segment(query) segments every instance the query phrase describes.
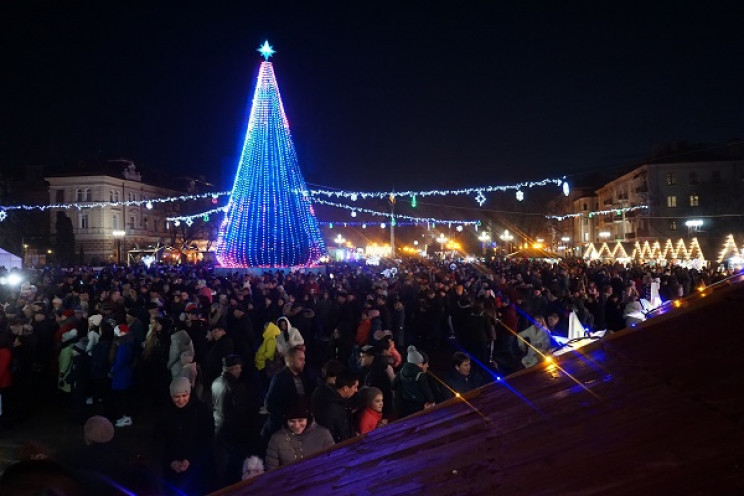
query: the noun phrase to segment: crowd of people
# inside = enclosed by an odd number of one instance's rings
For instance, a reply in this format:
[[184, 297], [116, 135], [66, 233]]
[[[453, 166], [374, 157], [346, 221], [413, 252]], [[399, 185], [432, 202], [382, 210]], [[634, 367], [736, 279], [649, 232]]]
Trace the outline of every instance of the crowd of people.
[[[0, 286], [0, 399], [2, 428], [9, 429], [41, 407], [38, 399], [56, 394], [70, 422], [84, 426], [84, 445], [50, 459], [42, 452], [6, 470], [0, 482], [8, 488], [34, 473], [27, 464], [46, 464], [44, 470], [100, 488], [129, 484], [159, 488], [152, 493], [201, 494], [298, 460], [479, 387], [496, 378], [536, 364], [557, 344], [555, 336], [567, 336], [569, 317], [573, 312], [586, 329], [617, 331], [645, 317], [638, 301], [649, 298], [654, 281], [662, 300], [676, 299], [725, 276], [719, 272], [676, 267], [622, 266], [573, 260], [557, 264], [524, 260], [494, 260], [488, 264], [412, 259], [396, 263], [396, 271], [381, 271], [379, 267], [339, 264], [316, 271], [245, 273], [216, 272], [209, 265], [49, 268], [24, 272], [20, 287]], [[147, 414], [157, 412], [147, 456], [136, 459], [116, 455], [115, 437], [122, 437]], [[430, 370], [430, 354], [447, 361]]]

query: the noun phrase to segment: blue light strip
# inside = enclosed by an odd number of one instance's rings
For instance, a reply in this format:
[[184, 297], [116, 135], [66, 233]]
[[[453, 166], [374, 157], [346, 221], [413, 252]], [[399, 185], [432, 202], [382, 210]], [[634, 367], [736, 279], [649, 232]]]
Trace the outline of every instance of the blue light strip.
[[301, 173], [273, 69], [272, 63], [266, 61], [261, 63], [243, 148], [225, 217], [219, 230], [215, 253], [217, 259], [223, 267], [233, 268], [256, 267], [286, 267], [315, 265], [326, 250], [310, 199], [302, 193], [307, 187]]

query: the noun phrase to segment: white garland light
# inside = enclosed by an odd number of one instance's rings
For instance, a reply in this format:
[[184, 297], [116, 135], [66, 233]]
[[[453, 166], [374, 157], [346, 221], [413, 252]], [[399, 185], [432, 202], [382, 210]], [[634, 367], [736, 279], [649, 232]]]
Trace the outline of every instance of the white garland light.
[[615, 212], [621, 213], [625, 212], [629, 212], [642, 209], [646, 209], [650, 208], [646, 205], [641, 205], [637, 206], [628, 207], [620, 208], [577, 213], [561, 215], [546, 215], [545, 218], [550, 219], [554, 219], [561, 221], [571, 218], [581, 217], [585, 215], [590, 218], [597, 215], [606, 215]]
[[230, 192], [221, 192], [215, 193], [211, 192], [202, 194], [190, 195], [184, 195], [151, 199], [143, 200], [119, 201], [83, 202], [63, 203], [59, 203], [44, 205], [10, 205], [6, 206], [0, 205], [0, 212], [4, 212], [14, 210], [39, 210], [43, 211], [51, 209], [69, 209], [74, 208], [80, 210], [94, 208], [103, 208], [109, 206], [138, 206], [145, 205], [149, 210], [154, 203], [163, 203], [204, 199], [210, 197], [230, 195]]
[[511, 190], [519, 190], [523, 188], [529, 188], [553, 185], [561, 188], [564, 183], [566, 178], [547, 178], [539, 181], [531, 181], [508, 185], [473, 187], [454, 190], [398, 191], [374, 191], [370, 192], [337, 190], [317, 189], [310, 190], [310, 195], [321, 195], [329, 197], [343, 198], [347, 198], [353, 201], [360, 197], [363, 199], [372, 198], [387, 198], [391, 195], [398, 197], [429, 196], [474, 195], [492, 192], [503, 192]]
[[176, 226], [175, 222], [184, 221], [186, 222], [197, 218], [216, 213], [221, 212], [225, 213], [229, 208], [229, 206], [222, 206], [205, 211], [195, 214], [189, 215], [168, 217], [164, 220], [169, 221], [173, 221]]

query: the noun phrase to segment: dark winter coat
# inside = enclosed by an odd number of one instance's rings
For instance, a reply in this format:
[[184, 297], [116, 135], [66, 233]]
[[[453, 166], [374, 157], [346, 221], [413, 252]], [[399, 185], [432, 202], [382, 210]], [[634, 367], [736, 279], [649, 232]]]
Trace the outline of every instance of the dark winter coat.
[[[486, 382], [480, 374], [473, 370], [471, 372], [468, 376], [464, 376], [454, 369], [451, 369], [445, 376], [443, 380], [447, 386], [456, 392], [461, 393], [466, 393], [472, 390], [483, 386]], [[442, 388], [443, 394], [445, 398], [450, 398], [454, 397], [454, 393], [447, 388]]]
[[[211, 448], [214, 431], [214, 422], [209, 407], [192, 395], [189, 402], [182, 408], [178, 408], [171, 401], [167, 406], [163, 415], [158, 423], [154, 433], [161, 446], [162, 457], [161, 461], [165, 478], [181, 489], [187, 489], [189, 494], [201, 494], [208, 489], [205, 478], [212, 472], [212, 452]], [[170, 463], [175, 460], [181, 461], [185, 459], [191, 464], [186, 471], [180, 474], [173, 471], [170, 467]]]
[[402, 418], [423, 409], [426, 403], [430, 403], [434, 402], [434, 397], [425, 373], [418, 365], [406, 362], [403, 366], [400, 371], [393, 380], [392, 387], [395, 393], [394, 401], [398, 416]]
[[305, 401], [312, 396], [312, 386], [304, 374], [300, 374], [300, 380], [302, 381], [304, 392], [304, 397], [301, 397], [297, 390], [293, 374], [288, 367], [284, 367], [280, 372], [273, 376], [265, 400], [266, 407], [269, 413], [269, 417], [261, 434], [266, 438], [268, 438], [281, 427], [286, 418], [287, 414], [302, 401]]
[[250, 426], [253, 415], [251, 398], [246, 387], [229, 372], [224, 372], [212, 382], [211, 388], [215, 434], [229, 441], [241, 443], [248, 442], [251, 438]]
[[354, 429], [349, 402], [341, 396], [335, 388], [331, 385], [323, 385], [313, 394], [312, 401], [312, 412], [318, 424], [326, 428], [330, 431], [335, 442], [341, 442], [354, 436]]

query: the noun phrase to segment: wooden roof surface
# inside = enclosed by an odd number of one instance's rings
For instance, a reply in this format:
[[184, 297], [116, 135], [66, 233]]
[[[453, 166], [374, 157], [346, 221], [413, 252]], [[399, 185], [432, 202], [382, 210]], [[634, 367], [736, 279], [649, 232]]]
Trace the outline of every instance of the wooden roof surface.
[[566, 373], [542, 365], [481, 388], [468, 402], [456, 399], [349, 441], [315, 457], [277, 470], [218, 492], [229, 496], [267, 494], [318, 495], [456, 495], [723, 494], [744, 494], [744, 364], [744, 329], [741, 310], [744, 306], [744, 284], [739, 283], [699, 296], [682, 307], [582, 349], [582, 353], [566, 353], [558, 363]]

